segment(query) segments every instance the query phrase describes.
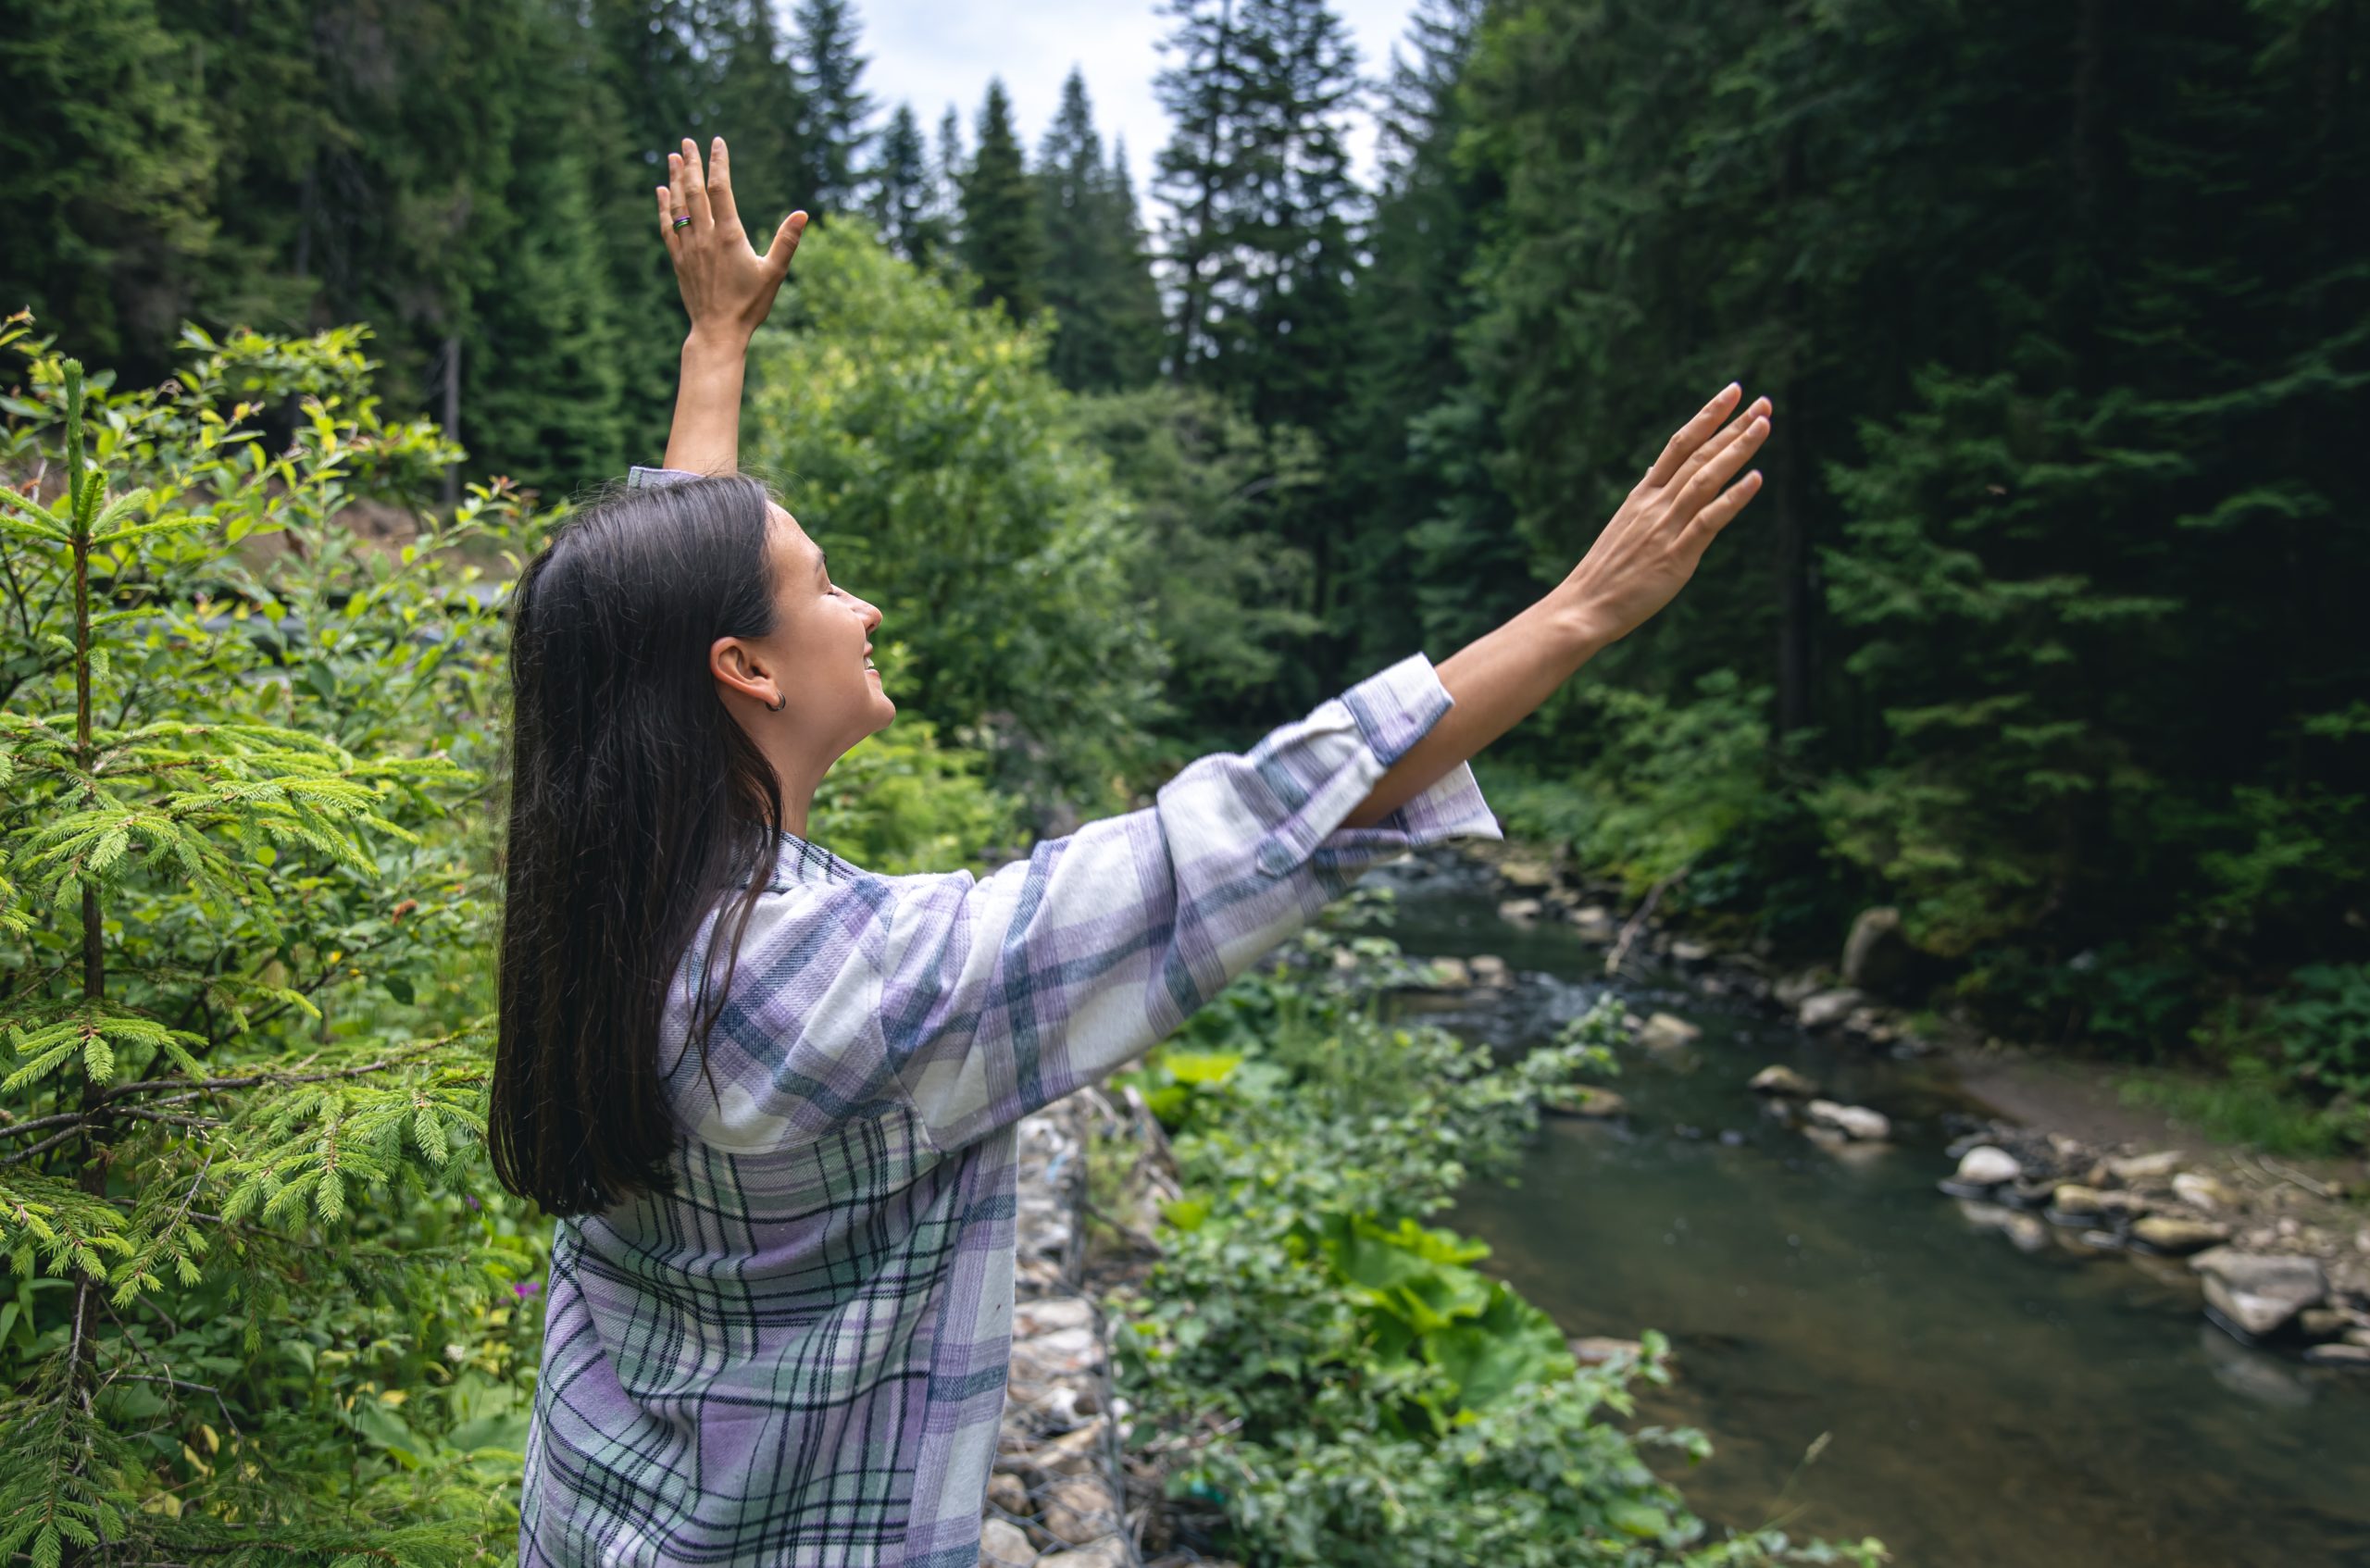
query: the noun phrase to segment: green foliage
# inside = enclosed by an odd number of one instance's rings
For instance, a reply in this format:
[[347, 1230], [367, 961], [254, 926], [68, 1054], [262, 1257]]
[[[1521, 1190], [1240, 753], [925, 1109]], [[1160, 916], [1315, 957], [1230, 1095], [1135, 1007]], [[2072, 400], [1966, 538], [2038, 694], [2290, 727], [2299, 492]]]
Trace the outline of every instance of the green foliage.
[[[543, 1243], [471, 1192], [489, 1040], [467, 1011], [482, 1001], [490, 891], [460, 807], [483, 813], [500, 604], [468, 558], [527, 540], [530, 518], [504, 489], [478, 487], [449, 519], [405, 504], [457, 454], [431, 426], [380, 417], [356, 328], [302, 341], [187, 331], [180, 374], [159, 391], [118, 392], [50, 352], [18, 317], [0, 342], [26, 361], [0, 445], [0, 741], [9, 779], [0, 841], [0, 1018], [10, 1057], [0, 1083], [0, 1246], [16, 1283], [0, 1318], [0, 1548], [53, 1562], [65, 1545], [163, 1560], [345, 1562], [365, 1549], [405, 1563], [491, 1559], [514, 1527], [518, 1441], [519, 1377], [530, 1360], [508, 1283], [540, 1268]], [[369, 541], [354, 519], [393, 513], [409, 538]], [[285, 408], [294, 433], [277, 452], [263, 442], [264, 421]]]
[[1386, 939], [1309, 936], [1291, 965], [1243, 979], [1194, 1017], [1135, 1080], [1172, 1130], [1184, 1196], [1166, 1206], [1161, 1259], [1124, 1306], [1123, 1383], [1145, 1432], [1186, 1451], [1171, 1463], [1171, 1489], [1224, 1507], [1235, 1553], [1263, 1564], [1372, 1563], [1378, 1568], [1441, 1568], [1479, 1562], [1539, 1565], [1877, 1561], [1873, 1542], [1849, 1551], [1763, 1530], [1715, 1543], [1645, 1462], [1642, 1443], [1699, 1459], [1708, 1449], [1692, 1431], [1624, 1433], [1632, 1380], [1666, 1381], [1664, 1340], [1649, 1334], [1641, 1358], [1582, 1370], [1545, 1314], [1475, 1267], [1488, 1250], [1426, 1223], [1466, 1180], [1503, 1173], [1536, 1124], [1536, 1099], [1585, 1067], [1608, 1065], [1619, 1007], [1600, 1006], [1557, 1044], [1507, 1067], [1436, 1027], [1397, 1027], [1378, 1011], [1378, 988], [1405, 978], [1409, 968]]
[[1307, 554], [1280, 536], [1279, 517], [1322, 481], [1319, 453], [1307, 433], [1291, 427], [1260, 429], [1213, 392], [1165, 384], [1082, 401], [1079, 407], [1085, 438], [1111, 460], [1113, 478], [1130, 498], [1143, 541], [1129, 592], [1145, 609], [1158, 640], [1174, 654], [1167, 687], [1169, 705], [1188, 733], [1206, 733], [1236, 726], [1247, 707], [1265, 708], [1289, 686], [1294, 654], [1322, 624], [1302, 608], [1311, 567]]
[[905, 649], [894, 694], [950, 731], [989, 723], [1013, 736], [998, 766], [1022, 768], [1029, 748], [1053, 748], [1040, 770], [1076, 797], [1100, 800], [1152, 710], [1164, 655], [1131, 602], [1141, 541], [1103, 459], [1077, 435], [1075, 403], [1043, 369], [1041, 336], [966, 304], [847, 225], [807, 241], [778, 317], [788, 329], [760, 334], [743, 453], [745, 463], [784, 474], [792, 512], [831, 549], [835, 577], [884, 610], [883, 636]]
[[1061, 106], [1040, 151], [1035, 172], [1036, 209], [1043, 229], [1042, 297], [1056, 317], [1048, 367], [1072, 391], [1114, 391], [1143, 385], [1156, 372], [1162, 330], [1161, 308], [1146, 253], [1146, 241], [1124, 162], [1105, 162], [1082, 74], [1075, 67], [1064, 85]]
[[2290, 977], [2295, 994], [2271, 1007], [2266, 1024], [2278, 1036], [2296, 1078], [2323, 1091], [2348, 1097], [2361, 1106], [2370, 1109], [2370, 964], [2305, 966]]
[[1037, 189], [1029, 180], [1008, 96], [1000, 80], [991, 80], [979, 114], [977, 148], [961, 181], [962, 226], [959, 252], [964, 268], [975, 278], [973, 296], [979, 305], [1000, 305], [1014, 322], [1031, 323], [1042, 308], [1046, 237], [1039, 220]]
[[[814, 796], [809, 826], [812, 839], [867, 869], [887, 875], [951, 869], [1021, 839], [1017, 803], [982, 781], [988, 760], [975, 753], [942, 743], [927, 720], [908, 714], [842, 757], [825, 777]], [[893, 673], [894, 650], [878, 663]]]
[[2259, 1055], [2241, 1054], [2218, 1062], [2211, 1077], [2188, 1070], [2161, 1069], [2128, 1073], [2120, 1079], [2121, 1096], [2128, 1102], [2158, 1111], [2215, 1140], [2288, 1157], [2322, 1158], [2339, 1156], [2370, 1141], [2370, 1117], [2359, 1108], [2320, 1106], [2285, 1084], [2282, 1067]]

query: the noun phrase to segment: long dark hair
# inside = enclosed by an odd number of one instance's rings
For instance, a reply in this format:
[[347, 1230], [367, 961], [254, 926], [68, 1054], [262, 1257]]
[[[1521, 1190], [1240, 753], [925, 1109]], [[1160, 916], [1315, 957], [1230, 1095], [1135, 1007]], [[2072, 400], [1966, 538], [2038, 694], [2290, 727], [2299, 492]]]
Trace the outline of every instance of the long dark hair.
[[719, 636], [762, 637], [774, 626], [767, 491], [757, 480], [733, 475], [615, 492], [572, 518], [523, 572], [512, 605], [512, 779], [499, 985], [499, 1031], [488, 1131], [495, 1173], [505, 1187], [557, 1215], [598, 1212], [635, 1191], [663, 1188], [678, 1133], [663, 1089], [657, 1039], [669, 986], [702, 920], [734, 888], [747, 890], [718, 920], [726, 973], [713, 985], [705, 964], [695, 987], [692, 1034], [702, 1052], [782, 820], [779, 784], [771, 766], [725, 708], [709, 669], [709, 648]]

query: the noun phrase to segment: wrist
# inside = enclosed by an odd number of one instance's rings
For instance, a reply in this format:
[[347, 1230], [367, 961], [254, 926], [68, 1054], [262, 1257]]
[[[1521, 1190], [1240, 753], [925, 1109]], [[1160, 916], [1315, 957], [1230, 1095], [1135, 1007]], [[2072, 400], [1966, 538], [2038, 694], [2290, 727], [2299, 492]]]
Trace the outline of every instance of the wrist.
[[750, 339], [748, 331], [729, 324], [694, 323], [684, 340], [682, 354], [685, 360], [717, 361], [725, 360], [737, 364], [744, 358]]
[[1620, 637], [1599, 607], [1566, 587], [1551, 593], [1541, 604], [1557, 643], [1576, 670]]

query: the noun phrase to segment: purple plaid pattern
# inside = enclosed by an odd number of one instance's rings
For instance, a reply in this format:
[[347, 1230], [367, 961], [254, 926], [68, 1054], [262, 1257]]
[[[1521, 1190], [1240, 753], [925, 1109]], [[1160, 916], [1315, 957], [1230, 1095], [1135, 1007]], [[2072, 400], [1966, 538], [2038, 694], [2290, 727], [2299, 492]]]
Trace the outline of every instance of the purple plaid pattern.
[[[1498, 836], [1469, 771], [1461, 766], [1374, 829], [1340, 828], [1377, 779], [1451, 704], [1420, 654], [1391, 667], [1241, 754], [1204, 757], [1161, 790], [1154, 807], [1094, 824], [991, 875], [875, 876], [789, 834], [748, 927], [705, 1065], [685, 1042], [688, 999], [679, 985], [661, 1054], [684, 1135], [672, 1161], [675, 1188], [556, 1227], [544, 1349], [525, 1471], [522, 1564], [762, 1564], [778, 1568], [974, 1568], [1005, 1380], [1013, 1300], [1016, 1122], [1140, 1055], [1381, 858], [1450, 836]], [[711, 927], [686, 956], [685, 975], [704, 959]]]

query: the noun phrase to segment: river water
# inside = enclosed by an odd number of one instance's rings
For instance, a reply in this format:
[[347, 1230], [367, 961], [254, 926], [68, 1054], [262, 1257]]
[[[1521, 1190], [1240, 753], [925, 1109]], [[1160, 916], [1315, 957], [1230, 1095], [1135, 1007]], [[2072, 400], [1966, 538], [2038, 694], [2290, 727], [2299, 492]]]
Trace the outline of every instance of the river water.
[[[1968, 1105], [1940, 1068], [1826, 1047], [1778, 1018], [1695, 991], [1678, 976], [1619, 988], [1635, 1011], [1671, 1010], [1703, 1027], [1703, 1039], [1676, 1057], [1629, 1051], [1611, 1085], [1630, 1105], [1619, 1123], [1549, 1121], [1516, 1188], [1477, 1187], [1450, 1221], [1492, 1244], [1492, 1266], [1575, 1334], [1667, 1333], [1677, 1351], [1677, 1385], [1646, 1400], [1639, 1420], [1699, 1427], [1716, 1450], [1700, 1468], [1664, 1467], [1699, 1512], [1715, 1524], [1851, 1539], [1874, 1535], [1915, 1568], [2370, 1568], [2370, 1376], [2320, 1370], [2239, 1345], [2204, 1323], [2185, 1269], [2052, 1249], [2031, 1256], [1970, 1222], [1934, 1186], [1950, 1170], [1942, 1116]], [[1542, 1042], [1603, 989], [1601, 952], [1552, 925], [1521, 931], [1498, 919], [1486, 871], [1430, 861], [1385, 875], [1399, 894], [1398, 937], [1409, 953], [1503, 955], [1519, 974], [1506, 993], [1470, 993], [1436, 1015], [1462, 1034], [1513, 1047]], [[1892, 1115], [1895, 1144], [1840, 1159], [1761, 1116], [1745, 1079], [1771, 1061], [1795, 1064], [1840, 1098]]]

